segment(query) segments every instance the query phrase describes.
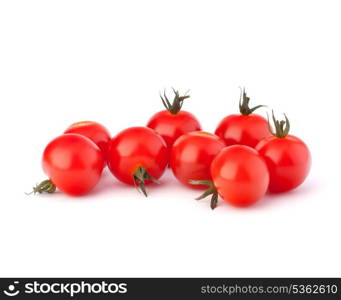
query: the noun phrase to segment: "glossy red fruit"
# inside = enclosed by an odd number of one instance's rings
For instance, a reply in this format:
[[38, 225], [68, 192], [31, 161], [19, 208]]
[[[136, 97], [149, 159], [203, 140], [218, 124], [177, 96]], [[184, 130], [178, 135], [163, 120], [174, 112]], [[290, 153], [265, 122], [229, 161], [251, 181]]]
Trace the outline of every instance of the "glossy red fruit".
[[43, 168], [49, 179], [36, 186], [33, 191], [35, 193], [42, 193], [44, 192], [51, 193], [55, 191], [56, 187], [66, 194], [77, 196], [85, 194], [92, 190], [99, 181], [104, 165], [103, 156], [98, 146], [89, 139], [83, 136], [76, 134], [66, 134], [58, 137], [51, 141], [44, 150], [42, 161]]
[[111, 140], [108, 153], [108, 165], [112, 173], [121, 181], [128, 184], [139, 186], [142, 192], [147, 196], [144, 185], [153, 181], [156, 182], [163, 174], [168, 163], [169, 157], [167, 146], [162, 137], [153, 130], [146, 127], [132, 127], [122, 131], [115, 137]]
[[270, 178], [269, 191], [274, 192], [283, 192], [291, 190], [302, 184], [308, 175], [311, 165], [311, 157], [310, 152], [306, 144], [300, 138], [288, 134], [290, 126], [287, 116], [285, 121], [277, 121], [273, 114], [273, 119], [276, 130], [273, 135], [260, 141], [256, 148], [266, 161], [270, 174]]
[[221, 137], [225, 142], [227, 146], [236, 144], [245, 145], [252, 147], [255, 147], [258, 143], [263, 138], [271, 135], [268, 126], [267, 120], [261, 116], [253, 113], [258, 108], [262, 107], [262, 105], [259, 105], [253, 108], [249, 108], [249, 104], [250, 98], [246, 94], [244, 89], [242, 95], [242, 100], [239, 105], [240, 110], [240, 114], [236, 114], [230, 115], [224, 118], [219, 124], [216, 129], [215, 134]]
[[194, 187], [190, 184], [190, 180], [211, 180], [210, 168], [211, 162], [215, 157], [225, 146], [224, 141], [214, 134], [200, 131], [196, 131], [185, 134], [178, 138], [174, 144], [171, 153], [170, 166], [176, 178], [181, 182], [189, 186]]
[[96, 122], [90, 121], [81, 121], [83, 122], [78, 122], [73, 124], [68, 127], [64, 133], [65, 134], [71, 133], [83, 135], [93, 141], [102, 150], [105, 160], [106, 158], [109, 143], [111, 139], [111, 136], [109, 131], [102, 125]]
[[235, 206], [244, 207], [252, 205], [264, 196], [267, 190], [269, 182], [269, 173], [265, 162], [255, 149], [242, 145], [234, 145], [225, 148], [216, 156], [211, 165], [211, 171], [212, 181], [195, 181], [191, 184], [205, 184], [209, 186], [209, 189], [197, 199], [202, 199], [211, 194], [212, 194], [211, 207], [213, 210], [217, 205], [218, 195], [227, 202]]
[[201, 130], [201, 126], [199, 122], [196, 117], [192, 114], [186, 111], [181, 110], [184, 100], [190, 97], [189, 95], [180, 96], [178, 91], [173, 90], [175, 94], [174, 99], [172, 105], [169, 101], [165, 93], [161, 98], [166, 110], [161, 111], [152, 116], [147, 125], [147, 127], [154, 129], [156, 132], [162, 136], [170, 149], [177, 138], [184, 134], [189, 132]]

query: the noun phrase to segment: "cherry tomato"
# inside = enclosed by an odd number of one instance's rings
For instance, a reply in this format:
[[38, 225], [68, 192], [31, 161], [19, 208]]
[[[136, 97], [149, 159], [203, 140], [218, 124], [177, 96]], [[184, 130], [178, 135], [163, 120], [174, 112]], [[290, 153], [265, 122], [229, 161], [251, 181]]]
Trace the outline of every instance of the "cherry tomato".
[[64, 133], [65, 134], [71, 133], [83, 135], [91, 140], [102, 150], [104, 157], [105, 158], [106, 158], [108, 147], [109, 141], [111, 140], [111, 136], [108, 130], [102, 125], [96, 122], [90, 121], [81, 121], [83, 122], [79, 122], [75, 123], [68, 127]]
[[180, 96], [178, 91], [173, 90], [175, 94], [174, 99], [172, 105], [169, 101], [165, 93], [163, 97], [161, 96], [162, 101], [166, 109], [157, 113], [154, 116], [153, 115], [146, 126], [153, 129], [162, 136], [170, 149], [177, 138], [184, 134], [188, 132], [201, 130], [201, 126], [199, 122], [194, 115], [186, 111], [181, 111], [182, 106], [185, 99], [189, 98], [189, 95]]
[[190, 180], [211, 180], [210, 167], [212, 161], [215, 157], [225, 146], [225, 142], [216, 135], [206, 132], [198, 131], [196, 132], [192, 132], [185, 134], [178, 138], [174, 144], [171, 152], [170, 165], [174, 175], [180, 182], [193, 187], [193, 185], [190, 185]]
[[279, 121], [275, 119], [274, 115], [272, 115], [275, 126], [276, 132], [273, 132], [273, 136], [267, 137], [260, 141], [256, 148], [266, 161], [270, 174], [270, 178], [269, 191], [274, 192], [283, 192], [291, 190], [302, 184], [308, 175], [311, 164], [311, 157], [310, 152], [306, 144], [301, 140], [293, 135], [289, 135], [290, 124], [288, 118], [284, 121]]
[[227, 146], [236, 144], [245, 145], [252, 147], [255, 147], [258, 143], [263, 138], [271, 135], [268, 126], [267, 120], [261, 116], [253, 113], [258, 108], [262, 107], [262, 105], [259, 105], [253, 108], [249, 108], [249, 104], [250, 98], [246, 94], [244, 89], [242, 95], [242, 100], [239, 105], [240, 110], [240, 114], [230, 115], [226, 117], [221, 121], [216, 129], [215, 134], [221, 137], [225, 142]]
[[209, 186], [209, 189], [197, 199], [202, 199], [212, 193], [211, 206], [212, 210], [216, 207], [218, 199], [218, 195], [227, 202], [235, 206], [243, 207], [252, 205], [265, 195], [269, 182], [269, 173], [265, 162], [255, 149], [242, 145], [234, 145], [225, 148], [216, 156], [211, 165], [211, 171], [212, 181], [193, 181], [192, 184], [205, 184]]
[[43, 168], [49, 179], [36, 186], [33, 191], [35, 193], [42, 193], [44, 192], [51, 193], [55, 191], [56, 187], [66, 194], [77, 196], [85, 194], [95, 187], [99, 180], [104, 166], [103, 156], [98, 146], [89, 139], [83, 136], [76, 134], [66, 134], [58, 137], [51, 141], [44, 150], [42, 162]]
[[168, 158], [169, 156], [167, 146], [162, 137], [153, 130], [146, 127], [132, 127], [124, 130], [111, 140], [108, 153], [108, 165], [112, 173], [122, 182], [133, 185], [138, 185], [142, 192], [147, 196], [145, 189], [145, 183], [156, 182], [162, 176], [168, 163]]

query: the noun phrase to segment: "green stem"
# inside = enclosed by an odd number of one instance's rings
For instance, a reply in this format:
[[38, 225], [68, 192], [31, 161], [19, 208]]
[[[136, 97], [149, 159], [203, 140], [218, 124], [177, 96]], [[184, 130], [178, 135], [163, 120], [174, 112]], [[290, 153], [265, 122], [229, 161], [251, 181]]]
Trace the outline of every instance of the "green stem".
[[148, 172], [144, 167], [140, 166], [139, 166], [133, 175], [134, 184], [138, 189], [140, 191], [147, 197], [148, 196], [145, 187], [145, 182], [146, 180], [150, 180], [154, 182], [155, 183], [159, 184], [159, 181], [156, 179], [151, 175]]
[[259, 108], [264, 107], [266, 106], [264, 105], [258, 105], [252, 108], [249, 107], [250, 98], [247, 95], [245, 91], [245, 88], [244, 88], [242, 89], [241, 90], [241, 94], [239, 104], [239, 109], [241, 114], [247, 116], [249, 115]]
[[272, 109], [272, 120], [274, 124], [275, 128], [275, 130], [273, 130], [272, 126], [271, 126], [268, 114], [267, 114], [269, 130], [270, 130], [271, 134], [279, 138], [284, 138], [289, 134], [290, 128], [290, 124], [289, 120], [286, 115], [287, 114], [284, 114], [285, 118], [285, 120], [277, 120], [274, 115], [274, 111]]
[[212, 181], [204, 180], [190, 180], [190, 182], [188, 183], [195, 185], [204, 185], [208, 186], [208, 188], [203, 194], [196, 198], [194, 199], [199, 200], [200, 200], [205, 198], [210, 195], [212, 195], [211, 199], [210, 206], [212, 210], [216, 208], [217, 207], [218, 199], [218, 194], [217, 190]]
[[166, 94], [166, 90], [164, 90], [163, 96], [160, 94], [161, 99], [165, 107], [170, 113], [175, 115], [181, 110], [183, 103], [184, 100], [190, 97], [189, 95], [180, 96], [179, 91], [178, 91], [173, 88], [172, 87], [174, 94], [174, 98], [172, 103], [170, 103], [169, 99], [168, 99]]
[[34, 187], [33, 188], [32, 192], [27, 195], [34, 193], [32, 194], [35, 194], [40, 193], [38, 194], [47, 193], [51, 194], [54, 193], [56, 191], [56, 187], [52, 182], [51, 180], [45, 180], [38, 184]]

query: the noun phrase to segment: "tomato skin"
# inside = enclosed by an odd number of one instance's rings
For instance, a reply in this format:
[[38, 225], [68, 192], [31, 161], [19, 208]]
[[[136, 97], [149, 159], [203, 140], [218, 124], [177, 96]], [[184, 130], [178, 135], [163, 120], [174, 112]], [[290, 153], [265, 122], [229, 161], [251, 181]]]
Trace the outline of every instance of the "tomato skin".
[[224, 141], [214, 134], [200, 131], [196, 131], [185, 134], [178, 138], [174, 144], [171, 153], [170, 162], [170, 166], [176, 178], [184, 184], [193, 188], [201, 188], [205, 186], [199, 185], [194, 186], [190, 184], [190, 180], [211, 180], [210, 165], [212, 161], [216, 156], [225, 146]]
[[107, 154], [109, 142], [110, 142], [111, 138], [110, 132], [102, 125], [96, 122], [90, 121], [82, 121], [73, 124], [68, 127], [64, 133], [65, 134], [71, 133], [83, 135], [93, 141], [102, 151], [105, 159]]
[[266, 137], [271, 135], [269, 129], [267, 120], [261, 116], [256, 114], [245, 115], [239, 114], [234, 114], [226, 117], [219, 123], [216, 129], [215, 134], [221, 137], [225, 142], [227, 146], [236, 144], [245, 145], [253, 148], [257, 145], [259, 141]]
[[44, 150], [42, 161], [43, 169], [54, 185], [60, 189], [64, 193], [75, 196], [79, 196], [87, 193], [96, 186], [99, 180], [104, 166], [104, 162], [102, 153], [98, 146], [89, 139], [83, 136], [76, 134], [66, 134], [58, 137], [51, 141]]
[[288, 135], [282, 139], [275, 136], [271, 136], [264, 139], [258, 144], [256, 148], [259, 152], [261, 156], [263, 156], [267, 164], [270, 174], [269, 192], [283, 192], [291, 190], [297, 187], [304, 182], [309, 172], [311, 165], [311, 157], [309, 149], [303, 141], [292, 135]]
[[[115, 137], [110, 142], [108, 154], [108, 166], [112, 173], [121, 181], [130, 185], [134, 185], [133, 175], [136, 171], [138, 167], [144, 167], [150, 175], [157, 179], [162, 176], [168, 163], [169, 155], [166, 143], [154, 130], [146, 127], [132, 127], [122, 131]], [[149, 179], [146, 183], [150, 183]]]
[[235, 145], [227, 147], [220, 152], [213, 161], [211, 165], [211, 173], [213, 182], [221, 198], [232, 205], [241, 207], [250, 206], [264, 196], [267, 190], [269, 182], [269, 173], [265, 162], [255, 149], [242, 145]]
[[180, 111], [176, 114], [171, 114], [168, 110], [164, 110], [157, 113], [153, 116], [151, 118], [147, 124], [147, 127], [154, 129], [157, 133], [161, 135], [167, 144], [170, 149], [176, 140], [178, 138], [184, 134], [189, 132], [201, 130], [201, 126], [199, 122], [194, 115], [186, 111]]

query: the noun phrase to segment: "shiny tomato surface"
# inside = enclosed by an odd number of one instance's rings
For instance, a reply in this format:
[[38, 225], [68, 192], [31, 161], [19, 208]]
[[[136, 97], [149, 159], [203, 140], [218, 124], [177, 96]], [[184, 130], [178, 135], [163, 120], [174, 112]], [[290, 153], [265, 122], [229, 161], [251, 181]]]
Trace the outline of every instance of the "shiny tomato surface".
[[179, 111], [178, 113], [174, 114], [166, 110], [157, 113], [148, 121], [147, 127], [154, 129], [155, 131], [163, 137], [169, 148], [173, 145], [177, 138], [184, 134], [189, 132], [201, 130], [201, 126], [199, 122], [194, 115], [186, 111]]
[[93, 141], [102, 151], [105, 158], [106, 158], [109, 143], [111, 139], [111, 136], [109, 131], [102, 125], [96, 122], [90, 121], [81, 121], [83, 122], [79, 122], [75, 123], [68, 127], [64, 133], [65, 134], [71, 133], [83, 135]]
[[256, 114], [245, 115], [239, 114], [234, 114], [226, 117], [220, 122], [216, 129], [215, 134], [222, 138], [225, 142], [227, 146], [237, 144], [255, 147], [258, 143], [263, 138], [271, 135], [269, 129], [267, 120], [261, 116]]
[[256, 150], [247, 146], [240, 145], [228, 146], [220, 152], [213, 161], [211, 165], [211, 174], [214, 186], [222, 199], [233, 205], [242, 207], [252, 205], [265, 195], [269, 182], [269, 173], [264, 159], [260, 156]]
[[259, 142], [256, 148], [259, 152], [261, 156], [263, 156], [267, 164], [270, 174], [270, 179], [269, 190], [272, 192], [283, 192], [291, 190], [297, 187], [304, 182], [309, 172], [311, 164], [311, 157], [309, 149], [303, 141], [296, 137], [291, 135], [288, 135], [282, 138], [279, 138], [275, 136], [268, 137]]
[[[111, 140], [108, 153], [108, 165], [112, 173], [121, 181], [128, 184], [134, 185], [134, 175], [138, 168], [142, 167], [152, 176], [156, 179], [160, 178], [163, 174], [168, 163], [169, 157], [167, 146], [163, 138], [152, 129], [145, 127], [132, 127], [122, 131], [115, 137]], [[151, 182], [147, 180], [146, 183]]]
[[191, 132], [183, 135], [177, 139], [172, 148], [170, 162], [170, 166], [176, 178], [181, 182], [192, 187], [205, 187], [203, 186], [194, 186], [190, 184], [190, 180], [211, 180], [210, 169], [210, 164], [215, 157], [225, 146], [225, 142], [216, 135], [206, 132], [198, 131], [196, 132]]
[[66, 134], [58, 137], [51, 141], [44, 150], [42, 162], [43, 168], [45, 172], [54, 185], [64, 193], [77, 196], [85, 194], [95, 187], [99, 180], [104, 166], [103, 156], [98, 146], [88, 138], [77, 134]]

